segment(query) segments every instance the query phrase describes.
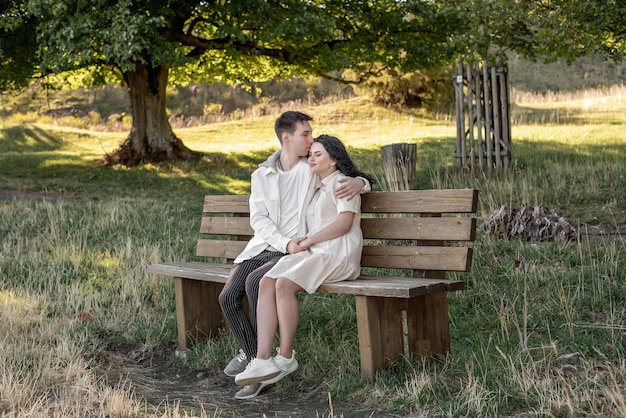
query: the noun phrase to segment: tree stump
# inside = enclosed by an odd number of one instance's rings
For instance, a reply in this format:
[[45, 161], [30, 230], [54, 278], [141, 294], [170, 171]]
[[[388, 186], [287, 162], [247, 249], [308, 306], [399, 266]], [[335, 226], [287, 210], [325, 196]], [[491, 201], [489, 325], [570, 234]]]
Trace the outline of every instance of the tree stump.
[[416, 144], [402, 143], [396, 143], [381, 147], [381, 153], [383, 165], [387, 186], [389, 191], [409, 190], [415, 171], [416, 161]]

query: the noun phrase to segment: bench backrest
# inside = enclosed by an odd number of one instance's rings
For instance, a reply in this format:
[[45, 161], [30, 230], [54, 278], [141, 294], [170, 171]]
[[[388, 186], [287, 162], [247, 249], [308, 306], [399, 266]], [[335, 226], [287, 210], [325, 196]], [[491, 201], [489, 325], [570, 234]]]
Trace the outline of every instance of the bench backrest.
[[[471, 270], [472, 250], [467, 244], [475, 239], [476, 221], [475, 215], [478, 202], [478, 191], [473, 189], [448, 189], [444, 190], [419, 190], [388, 192], [370, 192], [363, 195], [361, 209], [362, 213], [361, 226], [364, 238], [364, 245], [361, 262], [362, 268], [410, 270], [413, 277], [445, 278], [445, 271], [457, 271], [466, 272]], [[248, 195], [206, 195], [204, 205], [200, 233], [209, 235], [198, 240], [197, 255], [232, 261], [243, 249], [253, 233], [250, 226]]]

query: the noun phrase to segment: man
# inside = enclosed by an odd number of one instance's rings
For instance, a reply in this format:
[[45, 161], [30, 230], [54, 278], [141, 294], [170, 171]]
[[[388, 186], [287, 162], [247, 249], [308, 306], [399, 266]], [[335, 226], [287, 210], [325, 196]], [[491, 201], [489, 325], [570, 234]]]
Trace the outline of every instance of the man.
[[[225, 374], [233, 377], [243, 371], [249, 362], [257, 354], [256, 311], [259, 283], [263, 277], [282, 255], [296, 253], [306, 249], [297, 244], [297, 238], [306, 236], [305, 210], [314, 193], [314, 175], [310, 172], [306, 159], [313, 141], [310, 116], [300, 112], [289, 111], [282, 114], [275, 122], [275, 131], [282, 148], [272, 155], [253, 172], [251, 179], [250, 222], [255, 234], [244, 250], [235, 260], [229, 277], [218, 299], [227, 322], [241, 346], [239, 354], [223, 369]], [[369, 182], [361, 178], [350, 178], [335, 192], [338, 198], [351, 198], [361, 192], [370, 188]], [[280, 375], [268, 381], [246, 386], [235, 394], [237, 399], [249, 399], [254, 397], [267, 385], [275, 382], [296, 369], [297, 365], [291, 370], [286, 370]], [[247, 293], [249, 316], [243, 311], [242, 302]]]

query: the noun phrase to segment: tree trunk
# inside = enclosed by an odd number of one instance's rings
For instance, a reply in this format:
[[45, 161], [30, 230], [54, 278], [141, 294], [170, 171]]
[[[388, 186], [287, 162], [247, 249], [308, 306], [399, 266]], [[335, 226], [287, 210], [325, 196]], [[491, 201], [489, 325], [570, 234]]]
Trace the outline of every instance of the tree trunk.
[[128, 90], [132, 112], [132, 128], [130, 134], [117, 150], [102, 157], [99, 163], [103, 165], [112, 165], [121, 164], [129, 166], [134, 166], [144, 163], [156, 163], [165, 161], [198, 159], [200, 154], [192, 151], [184, 145], [180, 139], [174, 134], [168, 119], [166, 109], [166, 91], [168, 76], [168, 68], [160, 66], [154, 67], [136, 62], [135, 70], [124, 73], [124, 78]]

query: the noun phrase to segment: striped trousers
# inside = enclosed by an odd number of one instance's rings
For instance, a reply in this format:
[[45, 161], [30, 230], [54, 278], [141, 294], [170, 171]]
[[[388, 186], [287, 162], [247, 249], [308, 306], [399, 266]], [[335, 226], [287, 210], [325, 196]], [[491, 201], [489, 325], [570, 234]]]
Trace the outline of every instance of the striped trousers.
[[[250, 359], [256, 357], [257, 351], [257, 337], [256, 308], [260, 281], [276, 262], [285, 254], [281, 252], [264, 251], [256, 256], [233, 266], [229, 278], [219, 296], [219, 302], [227, 323], [246, 355]], [[247, 315], [242, 304], [243, 299], [247, 294], [249, 311]]]

